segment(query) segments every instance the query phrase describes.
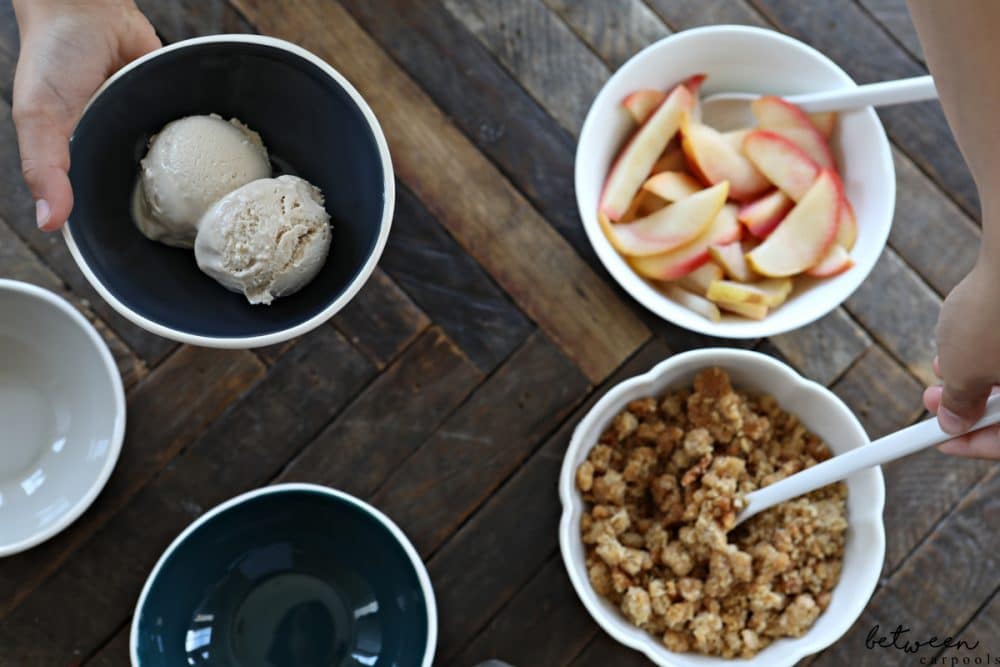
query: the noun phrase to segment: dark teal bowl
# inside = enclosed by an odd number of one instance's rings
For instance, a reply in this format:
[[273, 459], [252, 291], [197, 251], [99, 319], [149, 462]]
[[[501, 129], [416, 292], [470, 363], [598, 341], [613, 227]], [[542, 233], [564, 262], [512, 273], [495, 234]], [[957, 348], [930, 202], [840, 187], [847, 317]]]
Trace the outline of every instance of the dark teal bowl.
[[141, 593], [131, 631], [132, 664], [141, 667], [211, 666], [268, 667], [426, 667], [432, 663], [437, 631], [435, 601], [426, 569], [405, 535], [385, 516], [357, 498], [320, 486], [286, 483], [245, 493], [205, 513], [174, 540], [154, 568]]

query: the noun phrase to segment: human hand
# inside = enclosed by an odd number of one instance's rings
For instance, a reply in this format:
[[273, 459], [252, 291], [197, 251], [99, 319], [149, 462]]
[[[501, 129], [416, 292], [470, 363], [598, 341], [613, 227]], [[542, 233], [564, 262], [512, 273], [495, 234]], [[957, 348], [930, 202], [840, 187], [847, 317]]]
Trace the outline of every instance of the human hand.
[[23, 175], [35, 201], [38, 227], [45, 231], [54, 231], [63, 225], [72, 209], [73, 195], [68, 175], [70, 163], [69, 138], [88, 100], [111, 74], [129, 62], [161, 45], [152, 26], [131, 0], [14, 0], [21, 44], [14, 85], [12, 113], [18, 137]]
[[[924, 403], [928, 411], [937, 415], [942, 430], [955, 435], [962, 433], [983, 415], [987, 398], [1000, 382], [1000, 267], [982, 257], [974, 269], [949, 295], [943, 305], [938, 324], [938, 357], [935, 361], [935, 370], [943, 384], [930, 387], [924, 392]], [[967, 457], [1000, 459], [1000, 426], [992, 426], [954, 439], [938, 447], [943, 452]]]

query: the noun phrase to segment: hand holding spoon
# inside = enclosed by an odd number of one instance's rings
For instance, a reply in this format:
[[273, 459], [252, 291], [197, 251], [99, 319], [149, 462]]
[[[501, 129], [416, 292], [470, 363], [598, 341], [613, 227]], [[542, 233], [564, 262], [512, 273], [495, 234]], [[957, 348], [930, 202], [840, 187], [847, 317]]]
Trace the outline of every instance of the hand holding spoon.
[[[745, 508], [737, 515], [736, 526], [760, 512], [779, 504], [841, 480], [862, 469], [897, 459], [933, 445], [940, 444], [955, 437], [941, 430], [935, 417], [883, 437], [867, 445], [850, 450], [758, 490], [747, 494]], [[969, 432], [1000, 423], [1000, 394], [990, 397], [983, 417], [970, 428]]]

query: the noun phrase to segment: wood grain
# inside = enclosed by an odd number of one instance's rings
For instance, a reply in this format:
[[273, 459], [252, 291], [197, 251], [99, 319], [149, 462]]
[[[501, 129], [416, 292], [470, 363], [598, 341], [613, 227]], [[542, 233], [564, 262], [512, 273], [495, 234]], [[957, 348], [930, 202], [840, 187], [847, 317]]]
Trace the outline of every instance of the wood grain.
[[451, 231], [461, 244], [594, 382], [605, 378], [648, 337], [647, 329], [504, 178], [440, 112], [414, 82], [399, 69], [339, 6], [314, 0], [302, 0], [293, 14], [260, 0], [239, 0], [237, 4], [257, 27], [277, 35], [293, 36], [303, 45], [327, 59], [358, 86], [379, 118], [392, 146], [397, 173], [439, 221]]
[[924, 63], [924, 56], [922, 47], [908, 11], [906, 0], [858, 0], [860, 5], [870, 14], [876, 22], [908, 51], [911, 56]]
[[847, 309], [864, 327], [921, 381], [929, 386], [937, 381], [931, 365], [937, 350], [934, 335], [941, 302], [940, 298], [907, 267], [895, 252], [887, 248], [868, 277], [846, 304]]
[[841, 307], [814, 323], [788, 333], [771, 337], [770, 342], [780, 351], [784, 358], [802, 374], [824, 385], [828, 385], [840, 377], [871, 345], [871, 338]]
[[648, 4], [656, 11], [673, 30], [682, 30], [706, 25], [721, 24], [736, 24], [767, 27], [767, 24], [756, 11], [742, 0], [701, 0], [697, 3], [686, 0], [647, 0]]
[[557, 529], [560, 511], [556, 489], [563, 456], [578, 422], [609, 388], [628, 378], [645, 372], [670, 354], [662, 341], [655, 339], [648, 343], [580, 406], [545, 443], [429, 561], [428, 568], [436, 591], [441, 622], [439, 632], [439, 655], [443, 660], [454, 656], [527, 581], [557, 547]]
[[4, 559], [0, 572], [0, 617], [4, 617], [47, 577], [70, 558], [76, 550], [96, 533], [114, 516], [179, 452], [196, 440], [206, 428], [262, 377], [264, 367], [251, 353], [244, 351], [219, 351], [184, 346], [168, 358], [128, 394], [126, 436], [115, 470], [101, 494], [87, 512], [67, 529], [45, 543], [26, 552]]
[[129, 646], [131, 625], [127, 624], [118, 631], [111, 640], [101, 647], [95, 655], [84, 663], [91, 667], [121, 667], [130, 664]]
[[425, 441], [482, 380], [483, 375], [437, 327], [431, 327], [394, 363], [380, 375], [284, 469], [275, 481], [297, 481], [319, 483], [362, 497], [368, 497]]
[[608, 635], [602, 631], [598, 631], [592, 640], [578, 656], [570, 663], [571, 667], [606, 667], [610, 665], [617, 667], [648, 667], [651, 663], [643, 654], [625, 647], [617, 642]]
[[561, 557], [556, 551], [531, 580], [490, 623], [488, 627], [454, 660], [449, 663], [458, 666], [474, 665], [489, 658], [499, 658], [516, 665], [563, 665], [585, 647], [597, 627], [581, 604], [567, 576]]
[[254, 33], [253, 27], [225, 0], [173, 0], [167, 3], [160, 0], [136, 0], [136, 4], [154, 26], [159, 36], [166, 42], [174, 42], [193, 37], [215, 33]]
[[832, 387], [835, 393], [843, 399], [863, 424], [870, 438], [874, 439], [908, 425], [924, 411], [921, 402], [922, 386], [908, 374], [880, 347], [872, 346], [864, 354], [859, 361], [840, 378]]
[[611, 3], [600, 0], [544, 0], [570, 27], [612, 69], [616, 69], [642, 48], [672, 33], [653, 11], [640, 0], [621, 0]]
[[499, 59], [534, 97], [545, 106], [561, 125], [575, 135], [579, 133], [587, 109], [608, 76], [608, 70], [595, 54], [591, 51], [539, 0], [442, 0], [448, 10], [465, 24]]
[[559, 424], [587, 388], [587, 381], [559, 351], [542, 334], [535, 334], [465, 403], [442, 426], [373, 496], [374, 504], [393, 517], [407, 533], [420, 553], [426, 555], [434, 551], [510, 474], [533, 451], [544, 436]]
[[974, 618], [961, 632], [961, 638], [971, 645], [978, 645], [976, 650], [971, 651], [966, 648], [960, 649], [954, 648], [945, 650], [941, 654], [945, 660], [942, 664], [950, 665], [953, 658], [959, 660], [955, 664], [961, 664], [962, 660], [971, 654], [975, 656], [982, 656], [987, 653], [993, 654], [997, 649], [997, 639], [1000, 635], [1000, 597], [995, 590], [990, 599]]
[[[179, 456], [91, 539], [81, 546], [70, 559], [0, 624], [0, 646], [13, 646], [13, 664], [65, 663], [94, 651], [110, 638], [130, 615], [143, 582], [162, 550], [186, 524], [209, 508], [238, 493], [260, 485], [277, 473], [281, 465], [307, 443], [373, 375], [374, 368], [330, 327], [321, 327], [307, 336], [279, 360], [245, 400], [227, 412]], [[107, 577], [107, 564], [115, 563], [114, 577]], [[80, 600], [86, 604], [65, 604], [66, 600]]]
[[462, 250], [408, 189], [401, 187], [397, 191], [397, 202], [394, 227], [380, 264], [447, 335], [456, 343], [481, 371], [490, 372], [511, 354], [527, 337], [534, 328], [531, 324], [475, 260]]
[[360, 292], [332, 319], [332, 323], [348, 340], [365, 354], [380, 371], [415, 339], [430, 323], [429, 319], [395, 283], [381, 269], [376, 269]]

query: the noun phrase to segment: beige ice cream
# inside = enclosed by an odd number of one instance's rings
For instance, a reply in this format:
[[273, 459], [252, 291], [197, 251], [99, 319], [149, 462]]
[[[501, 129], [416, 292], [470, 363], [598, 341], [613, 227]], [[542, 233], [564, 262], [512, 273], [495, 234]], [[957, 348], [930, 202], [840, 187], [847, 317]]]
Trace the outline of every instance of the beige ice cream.
[[227, 122], [217, 114], [185, 117], [167, 124], [150, 142], [149, 150], [141, 162], [140, 177], [133, 196], [133, 217], [138, 228], [148, 238], [175, 246], [189, 248], [193, 246], [199, 220], [209, 206], [232, 191], [252, 181], [269, 177], [271, 173], [267, 151], [259, 135], [234, 118]]
[[273, 299], [296, 292], [315, 277], [325, 262], [331, 243], [330, 217], [324, 208], [322, 192], [307, 181], [295, 176], [284, 175], [279, 177], [256, 180], [236, 189], [211, 206], [201, 218], [194, 248], [198, 267], [230, 290], [243, 293], [250, 303], [270, 304]]

